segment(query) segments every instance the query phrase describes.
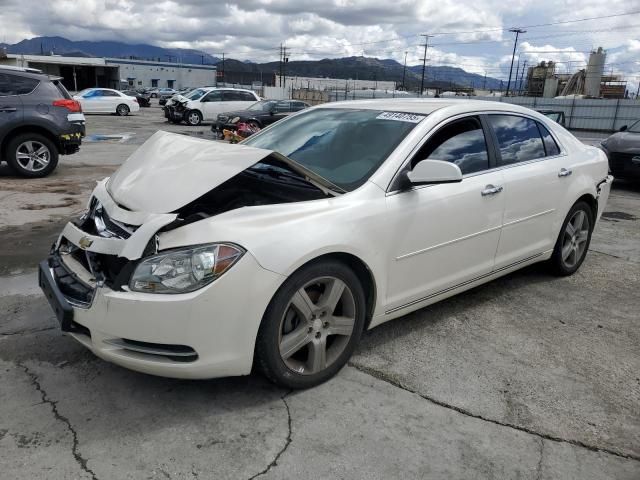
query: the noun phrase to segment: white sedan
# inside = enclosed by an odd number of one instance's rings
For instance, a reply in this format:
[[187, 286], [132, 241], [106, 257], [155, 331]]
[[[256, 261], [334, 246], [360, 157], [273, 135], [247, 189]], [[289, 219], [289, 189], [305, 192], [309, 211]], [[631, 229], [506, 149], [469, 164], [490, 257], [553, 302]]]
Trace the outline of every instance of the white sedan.
[[125, 116], [132, 112], [138, 112], [140, 108], [137, 99], [116, 90], [104, 88], [92, 88], [81, 91], [73, 98], [81, 103], [83, 113], [114, 113], [121, 116]]
[[612, 181], [603, 151], [584, 145], [562, 127], [538, 113], [512, 104], [460, 100], [402, 100], [329, 103], [295, 114], [259, 132], [238, 146], [158, 132], [142, 145], [111, 178], [98, 183], [84, 216], [66, 225], [50, 257], [40, 264], [40, 282], [64, 330], [103, 359], [144, 373], [181, 378], [206, 378], [248, 374], [255, 363], [272, 381], [290, 388], [307, 388], [330, 378], [348, 361], [363, 331], [531, 264], [546, 261], [557, 275], [573, 275], [585, 258], [594, 227], [605, 206]]

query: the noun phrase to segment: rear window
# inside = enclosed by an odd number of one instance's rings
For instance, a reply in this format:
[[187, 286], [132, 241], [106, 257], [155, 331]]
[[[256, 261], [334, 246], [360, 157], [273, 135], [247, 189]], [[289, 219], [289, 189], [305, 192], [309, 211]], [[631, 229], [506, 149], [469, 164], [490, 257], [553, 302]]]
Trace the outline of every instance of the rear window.
[[13, 75], [7, 75], [11, 84], [16, 95], [23, 95], [31, 93], [38, 85], [40, 82], [36, 79], [24, 77]]
[[70, 99], [72, 98], [68, 91], [67, 90], [61, 82], [57, 80], [52, 81], [52, 82], [62, 97], [66, 99]]

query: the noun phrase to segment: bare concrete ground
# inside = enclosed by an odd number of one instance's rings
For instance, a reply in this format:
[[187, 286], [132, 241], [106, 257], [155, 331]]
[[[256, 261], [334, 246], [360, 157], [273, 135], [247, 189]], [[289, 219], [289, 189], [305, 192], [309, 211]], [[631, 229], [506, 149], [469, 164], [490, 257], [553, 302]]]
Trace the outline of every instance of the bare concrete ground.
[[[0, 363], [0, 479], [215, 478], [403, 478], [640, 479], [640, 294], [640, 186], [616, 182], [605, 216], [597, 227], [586, 263], [574, 277], [559, 279], [548, 275], [543, 266], [534, 266], [367, 332], [353, 361], [336, 378], [317, 388], [302, 392], [281, 391], [258, 376], [207, 381], [180, 381], [142, 375], [105, 363], [59, 332], [49, 308], [36, 286], [34, 269], [68, 217], [82, 208], [95, 180], [105, 177], [158, 127], [198, 135], [190, 127], [164, 124], [157, 107], [134, 117], [89, 116], [89, 134], [136, 133], [127, 140], [84, 144], [79, 154], [64, 158], [56, 174], [44, 180], [12, 179], [0, 168]], [[195, 129], [207, 138], [207, 126]]]

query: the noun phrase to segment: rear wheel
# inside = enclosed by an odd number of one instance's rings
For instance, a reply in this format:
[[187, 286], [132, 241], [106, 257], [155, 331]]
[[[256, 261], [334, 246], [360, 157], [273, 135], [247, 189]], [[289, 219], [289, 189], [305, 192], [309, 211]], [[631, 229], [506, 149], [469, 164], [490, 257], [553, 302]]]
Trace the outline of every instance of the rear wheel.
[[256, 346], [256, 358], [258, 366], [269, 379], [280, 386], [297, 389], [315, 386], [331, 378], [347, 363], [359, 341], [364, 326], [366, 303], [362, 286], [353, 271], [340, 262], [330, 260], [307, 265], [296, 272], [282, 285], [267, 308], [258, 335]]
[[594, 223], [593, 212], [590, 206], [586, 202], [580, 201], [572, 207], [564, 221], [551, 258], [551, 264], [553, 269], [556, 274], [563, 276], [571, 275], [578, 270], [585, 258], [590, 242]]
[[54, 170], [58, 162], [58, 151], [53, 142], [43, 135], [35, 133], [24, 133], [17, 136], [10, 140], [7, 146], [7, 162], [12, 169], [18, 174], [25, 177], [37, 178], [46, 176]]
[[185, 119], [186, 123], [192, 126], [197, 126], [201, 124], [202, 120], [202, 115], [199, 111], [195, 110], [189, 110], [185, 115]]
[[126, 116], [128, 115], [130, 111], [129, 107], [125, 104], [121, 104], [117, 106], [116, 110], [116, 114], [120, 116]]

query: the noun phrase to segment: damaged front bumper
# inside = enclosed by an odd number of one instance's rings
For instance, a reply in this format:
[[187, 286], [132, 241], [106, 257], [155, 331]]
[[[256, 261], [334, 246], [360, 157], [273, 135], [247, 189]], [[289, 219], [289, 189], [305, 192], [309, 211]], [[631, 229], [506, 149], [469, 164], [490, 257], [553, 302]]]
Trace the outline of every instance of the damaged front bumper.
[[178, 294], [160, 294], [133, 292], [128, 289], [128, 278], [140, 259], [156, 250], [158, 230], [175, 220], [175, 214], [150, 214], [125, 210], [115, 203], [106, 190], [106, 182], [100, 182], [93, 193], [105, 213], [101, 219], [99, 232], [86, 228], [85, 223], [68, 223], [56, 243], [48, 259], [39, 264], [39, 282], [60, 323], [62, 329], [101, 358], [130, 369], [150, 374], [180, 378], [208, 378], [249, 374], [251, 369], [255, 340], [262, 316], [272, 296], [283, 280], [282, 276], [262, 268], [250, 253], [245, 254], [230, 270], [212, 283], [196, 291]]
[[164, 115], [168, 120], [177, 121], [183, 121], [186, 110], [182, 105], [178, 104], [168, 105], [163, 107], [164, 111]]

